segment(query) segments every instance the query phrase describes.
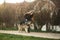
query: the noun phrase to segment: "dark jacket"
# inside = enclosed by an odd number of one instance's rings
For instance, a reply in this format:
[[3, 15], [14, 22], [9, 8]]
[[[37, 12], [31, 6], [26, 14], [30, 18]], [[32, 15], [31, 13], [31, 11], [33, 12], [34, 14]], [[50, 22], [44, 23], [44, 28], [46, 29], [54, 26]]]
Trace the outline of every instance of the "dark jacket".
[[28, 14], [24, 14], [26, 15], [24, 16], [26, 20], [27, 19], [29, 21], [31, 21], [32, 16], [33, 18], [33, 13], [32, 15]]

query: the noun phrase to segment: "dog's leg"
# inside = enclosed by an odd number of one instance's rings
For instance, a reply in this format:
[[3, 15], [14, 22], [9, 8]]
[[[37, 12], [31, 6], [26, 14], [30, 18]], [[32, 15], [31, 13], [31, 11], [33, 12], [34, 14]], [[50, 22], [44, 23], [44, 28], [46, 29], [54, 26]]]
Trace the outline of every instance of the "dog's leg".
[[28, 33], [28, 28], [25, 28], [25, 32]]
[[22, 32], [22, 27], [19, 23], [18, 27], [18, 31], [21, 32]]

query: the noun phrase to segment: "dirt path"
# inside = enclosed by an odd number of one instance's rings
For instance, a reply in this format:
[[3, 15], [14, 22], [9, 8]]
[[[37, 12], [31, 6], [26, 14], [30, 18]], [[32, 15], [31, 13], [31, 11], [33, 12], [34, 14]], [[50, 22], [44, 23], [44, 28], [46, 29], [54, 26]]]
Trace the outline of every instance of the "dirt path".
[[33, 32], [27, 33], [23, 32], [19, 33], [18, 31], [10, 31], [4, 30], [0, 30], [0, 33], [12, 34], [19, 35], [30, 36], [38, 37], [49, 38], [56, 39], [60, 39], [60, 34], [54, 33], [41, 33]]

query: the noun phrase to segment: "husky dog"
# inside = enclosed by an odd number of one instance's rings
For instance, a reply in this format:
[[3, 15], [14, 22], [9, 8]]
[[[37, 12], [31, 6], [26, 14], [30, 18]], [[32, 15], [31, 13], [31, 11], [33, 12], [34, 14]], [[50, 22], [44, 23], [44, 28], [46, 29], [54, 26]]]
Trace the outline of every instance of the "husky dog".
[[17, 24], [18, 28], [18, 31], [21, 32], [23, 31], [23, 28], [25, 32], [28, 32], [29, 26], [24, 24]]

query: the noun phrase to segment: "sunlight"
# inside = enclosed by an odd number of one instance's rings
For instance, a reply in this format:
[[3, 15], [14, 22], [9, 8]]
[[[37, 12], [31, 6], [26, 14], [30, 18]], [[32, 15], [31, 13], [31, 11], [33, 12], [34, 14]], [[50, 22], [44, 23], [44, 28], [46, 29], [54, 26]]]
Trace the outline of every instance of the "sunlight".
[[23, 0], [16, 0], [17, 3], [21, 3], [25, 1]]
[[6, 0], [6, 3], [16, 3], [16, 0]]
[[[21, 3], [25, 1], [28, 2], [32, 2], [36, 0], [5, 0], [6, 4], [7, 3]], [[2, 4], [4, 1], [4, 0], [0, 0], [0, 4]]]
[[24, 0], [27, 2], [34, 2], [36, 0]]
[[5, 0], [0, 0], [0, 4], [2, 4], [4, 1]]
[[24, 0], [6, 0], [7, 3], [20, 3], [24, 2]]

